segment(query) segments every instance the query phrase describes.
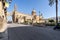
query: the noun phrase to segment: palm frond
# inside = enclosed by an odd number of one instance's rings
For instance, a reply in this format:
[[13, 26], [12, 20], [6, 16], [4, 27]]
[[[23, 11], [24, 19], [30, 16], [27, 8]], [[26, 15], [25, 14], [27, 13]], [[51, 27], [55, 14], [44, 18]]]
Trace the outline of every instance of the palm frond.
[[49, 0], [49, 5], [52, 6], [54, 4], [55, 0]]

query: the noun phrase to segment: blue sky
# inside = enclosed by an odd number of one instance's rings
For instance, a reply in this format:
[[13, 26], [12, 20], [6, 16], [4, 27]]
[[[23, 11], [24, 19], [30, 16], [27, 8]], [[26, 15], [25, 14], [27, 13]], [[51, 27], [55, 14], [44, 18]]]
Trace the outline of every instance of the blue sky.
[[[49, 1], [48, 0], [12, 0], [12, 3], [10, 4], [10, 7], [7, 9], [8, 10], [8, 12], [12, 12], [14, 8], [14, 4], [16, 4], [17, 5], [17, 10], [18, 12], [22, 12], [26, 14], [31, 14], [32, 11], [33, 10], [33, 7], [36, 10], [37, 13], [36, 14], [39, 15], [39, 10], [43, 15], [44, 18], [50, 18], [50, 17], [55, 17], [56, 14], [55, 14], [55, 4], [52, 7], [49, 6]], [[8, 17], [8, 20], [12, 20], [11, 17]], [[58, 15], [60, 16], [60, 12], [58, 11]], [[60, 5], [58, 5], [59, 8], [58, 10], [60, 9], [60, 7], [59, 7]], [[59, 4], [60, 4], [60, 3]]]

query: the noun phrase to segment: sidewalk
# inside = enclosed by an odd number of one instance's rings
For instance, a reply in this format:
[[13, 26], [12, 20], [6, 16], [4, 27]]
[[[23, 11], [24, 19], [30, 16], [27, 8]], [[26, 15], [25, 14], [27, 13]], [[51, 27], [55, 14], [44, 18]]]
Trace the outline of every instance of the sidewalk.
[[27, 25], [21, 24], [14, 23], [10, 24], [7, 24], [9, 28], [12, 27], [22, 27], [26, 26], [30, 26], [32, 25]]

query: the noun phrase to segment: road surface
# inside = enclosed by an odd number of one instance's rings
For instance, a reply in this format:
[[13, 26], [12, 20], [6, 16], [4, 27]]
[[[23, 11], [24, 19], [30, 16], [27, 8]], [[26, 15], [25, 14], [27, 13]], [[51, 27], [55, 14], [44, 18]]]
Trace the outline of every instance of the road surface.
[[[41, 27], [37, 27], [28, 25], [29, 26], [25, 25], [17, 26], [20, 24], [13, 24], [15, 25], [9, 24], [10, 25], [8, 29], [8, 40], [60, 40], [60, 30], [58, 31], [59, 30], [54, 30], [51, 28], [46, 27], [46, 28]], [[11, 27], [10, 28], [10, 26], [11, 26]]]

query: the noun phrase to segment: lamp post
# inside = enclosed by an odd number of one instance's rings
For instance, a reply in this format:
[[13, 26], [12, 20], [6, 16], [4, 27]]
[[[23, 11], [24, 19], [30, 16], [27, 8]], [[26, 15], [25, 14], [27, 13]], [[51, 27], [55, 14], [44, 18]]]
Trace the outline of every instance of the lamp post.
[[11, 1], [13, 0], [8, 0], [9, 3], [13, 2]]

